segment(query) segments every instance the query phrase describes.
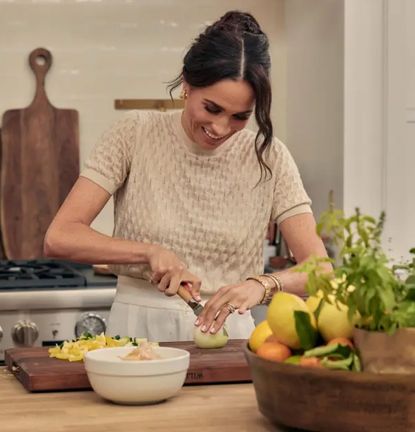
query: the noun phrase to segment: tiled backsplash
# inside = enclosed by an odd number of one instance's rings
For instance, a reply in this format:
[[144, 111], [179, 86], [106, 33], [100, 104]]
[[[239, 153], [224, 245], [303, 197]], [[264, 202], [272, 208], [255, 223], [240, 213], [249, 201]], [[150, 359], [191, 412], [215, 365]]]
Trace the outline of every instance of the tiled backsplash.
[[[269, 36], [274, 65], [273, 72], [274, 91], [279, 95], [275, 99], [273, 111], [274, 120], [282, 126], [284, 96], [282, 81], [284, 77], [283, 52], [279, 50], [282, 18], [282, 1], [277, 0], [77, 0], [0, 0], [0, 114], [9, 109], [27, 107], [33, 98], [35, 80], [28, 64], [29, 53], [35, 48], [44, 47], [52, 51], [53, 63], [46, 80], [46, 90], [52, 104], [58, 108], [71, 108], [79, 110], [80, 121], [81, 166], [102, 132], [122, 113], [114, 109], [114, 99], [133, 98], [167, 98], [165, 83], [176, 76], [180, 68], [183, 55], [194, 37], [206, 26], [228, 10], [235, 9], [249, 11], [257, 18]], [[93, 224], [96, 229], [109, 234], [112, 230], [112, 207], [110, 203]]]

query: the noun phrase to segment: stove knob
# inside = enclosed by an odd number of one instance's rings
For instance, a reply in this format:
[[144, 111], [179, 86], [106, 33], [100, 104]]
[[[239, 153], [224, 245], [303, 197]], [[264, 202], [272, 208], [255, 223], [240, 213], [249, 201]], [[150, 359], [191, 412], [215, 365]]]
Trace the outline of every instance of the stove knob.
[[12, 332], [12, 336], [13, 340], [17, 345], [26, 346], [32, 346], [38, 337], [39, 334], [37, 325], [31, 321], [23, 320], [14, 325]]
[[3, 330], [1, 326], [0, 327], [0, 343], [3, 337]]

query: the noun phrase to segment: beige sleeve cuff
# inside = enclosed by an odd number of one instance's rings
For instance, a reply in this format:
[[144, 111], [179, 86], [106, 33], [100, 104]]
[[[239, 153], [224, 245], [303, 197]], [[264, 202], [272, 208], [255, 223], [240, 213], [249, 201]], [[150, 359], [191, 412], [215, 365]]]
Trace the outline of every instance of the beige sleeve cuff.
[[87, 178], [100, 186], [112, 195], [116, 190], [117, 189], [116, 185], [104, 176], [93, 169], [87, 168], [81, 172], [80, 176]]
[[286, 210], [284, 212], [277, 216], [276, 221], [278, 225], [286, 219], [292, 216], [305, 213], [312, 213], [312, 209], [308, 203], [302, 203]]

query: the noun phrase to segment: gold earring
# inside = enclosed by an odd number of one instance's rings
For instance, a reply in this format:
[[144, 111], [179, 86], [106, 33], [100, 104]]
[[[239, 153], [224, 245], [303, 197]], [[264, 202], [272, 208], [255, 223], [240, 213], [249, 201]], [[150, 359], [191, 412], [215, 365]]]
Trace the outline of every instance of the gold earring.
[[187, 99], [188, 95], [186, 90], [184, 89], [182, 89], [182, 91], [180, 95], [180, 99], [185, 99], [183, 100]]

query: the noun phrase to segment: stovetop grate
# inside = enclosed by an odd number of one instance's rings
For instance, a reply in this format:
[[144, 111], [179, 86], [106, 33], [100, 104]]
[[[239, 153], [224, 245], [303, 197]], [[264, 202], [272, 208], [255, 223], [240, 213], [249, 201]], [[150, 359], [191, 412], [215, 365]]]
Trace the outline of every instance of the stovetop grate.
[[86, 278], [72, 266], [65, 262], [54, 260], [40, 260], [0, 260], [0, 288], [14, 289], [23, 288], [52, 287], [81, 287], [87, 284]]

